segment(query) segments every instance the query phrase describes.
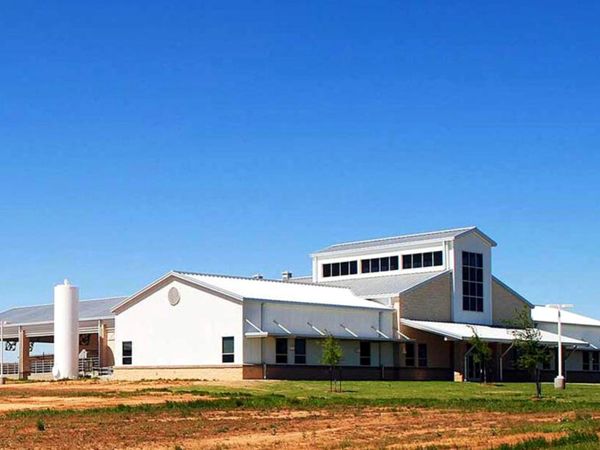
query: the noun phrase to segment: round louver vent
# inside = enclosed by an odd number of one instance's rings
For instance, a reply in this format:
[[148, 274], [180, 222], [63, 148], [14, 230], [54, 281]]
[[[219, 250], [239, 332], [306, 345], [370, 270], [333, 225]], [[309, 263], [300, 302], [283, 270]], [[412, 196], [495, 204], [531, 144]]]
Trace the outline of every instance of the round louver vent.
[[180, 294], [177, 288], [173, 287], [168, 291], [168, 297], [169, 303], [173, 306], [177, 305], [179, 303], [180, 299]]

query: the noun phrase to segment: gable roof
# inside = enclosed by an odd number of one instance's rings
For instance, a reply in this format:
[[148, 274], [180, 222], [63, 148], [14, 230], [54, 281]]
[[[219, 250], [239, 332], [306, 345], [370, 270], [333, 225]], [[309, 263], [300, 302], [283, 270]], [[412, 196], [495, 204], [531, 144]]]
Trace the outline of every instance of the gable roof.
[[451, 273], [450, 269], [444, 271], [428, 272], [379, 276], [354, 278], [350, 279], [343, 279], [332, 281], [320, 282], [323, 284], [347, 287], [351, 289], [354, 294], [364, 297], [375, 297], [387, 295], [396, 295], [410, 290], [441, 275]]
[[[0, 319], [5, 321], [12, 325], [17, 325], [37, 323], [46, 323], [53, 322], [54, 318], [54, 308], [53, 304], [38, 305], [18, 307], [13, 308], [0, 312]], [[80, 320], [102, 319], [113, 318], [114, 314], [111, 309], [128, 297], [110, 297], [90, 300], [81, 300], [79, 303], [79, 314]]]
[[436, 241], [451, 240], [468, 233], [477, 233], [482, 239], [486, 241], [492, 246], [497, 246], [496, 242], [482, 232], [475, 226], [466, 227], [453, 229], [412, 234], [402, 235], [391, 237], [341, 243], [332, 245], [313, 253], [312, 256], [322, 254], [337, 252], [385, 247], [429, 241]]
[[118, 314], [141, 299], [147, 291], [172, 278], [189, 283], [203, 289], [222, 295], [239, 302], [246, 300], [256, 300], [288, 303], [309, 304], [385, 310], [390, 310], [390, 307], [357, 296], [348, 288], [330, 286], [308, 283], [293, 283], [282, 281], [189, 272], [172, 271], [144, 288], [114, 307], [113, 311]]
[[[581, 315], [567, 310], [561, 310], [561, 323], [566, 324], [592, 326], [600, 327], [600, 320]], [[558, 310], [554, 308], [543, 306], [535, 306], [532, 310], [532, 318], [534, 322], [554, 323], [558, 323]]]

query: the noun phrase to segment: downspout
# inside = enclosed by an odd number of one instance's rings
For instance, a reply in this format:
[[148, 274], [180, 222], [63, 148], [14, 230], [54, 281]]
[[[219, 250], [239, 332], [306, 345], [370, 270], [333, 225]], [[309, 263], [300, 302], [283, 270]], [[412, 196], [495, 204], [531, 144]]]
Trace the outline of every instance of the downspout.
[[[263, 371], [263, 379], [267, 379], [267, 366], [264, 360], [264, 350], [265, 340], [268, 338], [261, 338], [260, 341], [260, 359]], [[261, 302], [260, 305], [259, 326], [262, 331], [263, 329], [263, 318], [264, 302]]]
[[101, 366], [102, 368], [102, 360], [103, 354], [102, 356], [101, 340], [103, 343], [104, 339], [101, 337], [102, 331], [102, 321], [98, 319], [97, 330], [97, 342], [98, 364], [98, 369], [99, 371]]
[[[380, 340], [378, 343], [378, 360], [380, 368], [380, 374], [382, 381], [385, 377], [384, 373], [384, 369], [382, 361], [381, 342]], [[382, 326], [382, 312], [378, 312], [378, 329], [381, 330]]]

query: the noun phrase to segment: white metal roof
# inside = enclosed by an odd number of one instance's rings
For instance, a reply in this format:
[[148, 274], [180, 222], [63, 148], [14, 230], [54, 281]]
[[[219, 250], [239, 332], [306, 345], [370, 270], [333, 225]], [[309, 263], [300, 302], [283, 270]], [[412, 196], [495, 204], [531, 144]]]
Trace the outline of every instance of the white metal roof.
[[319, 284], [324, 285], [341, 286], [350, 288], [354, 294], [365, 297], [374, 296], [382, 296], [386, 295], [393, 296], [407, 291], [443, 274], [452, 272], [445, 270], [440, 271], [402, 274], [379, 276], [365, 277], [342, 279], [331, 281], [324, 281]]
[[[561, 310], [561, 323], [566, 324], [593, 326], [600, 327], [600, 320], [577, 314], [567, 310]], [[558, 310], [554, 308], [542, 306], [535, 306], [532, 310], [532, 318], [535, 322], [554, 323], [558, 323]]]
[[[426, 321], [413, 320], [409, 319], [401, 319], [402, 324], [416, 329], [440, 335], [453, 340], [461, 340], [463, 341], [471, 339], [475, 332], [483, 341], [506, 343], [511, 343], [514, 339], [514, 335], [515, 329], [469, 324]], [[558, 340], [558, 335], [547, 331], [539, 330], [542, 344], [557, 344]], [[562, 335], [562, 341], [564, 345], [573, 345], [585, 347], [590, 346], [587, 342]]]
[[222, 292], [232, 293], [244, 299], [257, 299], [261, 300], [337, 306], [354, 307], [385, 310], [393, 309], [374, 301], [366, 300], [356, 295], [349, 288], [336, 287], [314, 284], [295, 283], [273, 280], [248, 278], [184, 272], [174, 272], [174, 273], [199, 282], [205, 285], [213, 287]]
[[313, 253], [313, 255], [333, 252], [374, 248], [428, 241], [437, 240], [453, 239], [463, 234], [472, 232], [476, 232], [485, 240], [489, 242], [491, 246], [496, 246], [496, 242], [483, 233], [476, 226], [467, 227], [445, 230], [428, 232], [367, 240], [355, 241], [335, 244]]
[[[0, 312], [0, 320], [6, 321], [12, 325], [19, 325], [35, 323], [53, 322], [54, 318], [54, 307], [52, 303], [48, 304], [37, 305], [17, 307]], [[103, 319], [115, 317], [111, 309], [122, 301], [127, 297], [110, 297], [90, 300], [81, 300], [79, 304], [79, 312], [80, 320]]]

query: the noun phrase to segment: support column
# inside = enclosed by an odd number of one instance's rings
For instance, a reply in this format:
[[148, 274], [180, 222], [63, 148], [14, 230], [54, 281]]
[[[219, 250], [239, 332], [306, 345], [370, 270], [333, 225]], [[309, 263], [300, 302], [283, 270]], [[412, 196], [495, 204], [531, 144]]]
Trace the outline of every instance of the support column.
[[111, 366], [113, 363], [110, 356], [110, 351], [108, 345], [108, 331], [107, 326], [103, 321], [98, 321], [98, 336], [97, 334], [98, 356], [99, 366], [104, 367]]
[[30, 340], [23, 328], [19, 327], [19, 379], [25, 380], [29, 377], [30, 373]]
[[454, 381], [457, 382], [461, 382], [465, 381], [464, 364], [463, 360], [464, 356], [464, 346], [462, 342], [453, 342], [453, 359]]
[[490, 343], [492, 350], [492, 357], [489, 363], [488, 381], [496, 381], [500, 380], [500, 359], [503, 351], [501, 343]]

